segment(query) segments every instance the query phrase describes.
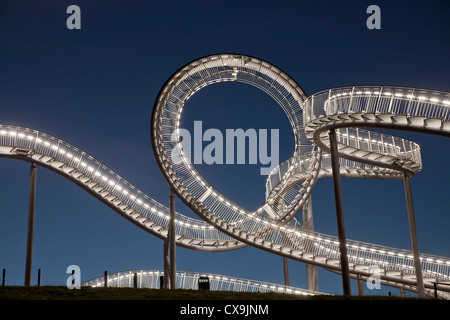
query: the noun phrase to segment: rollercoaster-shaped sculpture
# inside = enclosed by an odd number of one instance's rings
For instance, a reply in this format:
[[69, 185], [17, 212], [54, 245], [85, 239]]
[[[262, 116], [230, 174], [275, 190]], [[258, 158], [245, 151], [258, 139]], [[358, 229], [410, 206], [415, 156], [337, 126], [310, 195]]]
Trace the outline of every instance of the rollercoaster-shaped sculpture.
[[[368, 127], [408, 130], [450, 136], [450, 94], [445, 92], [397, 87], [353, 87], [332, 89], [307, 96], [298, 84], [281, 70], [261, 59], [238, 54], [217, 54], [201, 58], [187, 64], [174, 73], [160, 90], [154, 106], [151, 122], [151, 139], [156, 160], [166, 180], [177, 195], [201, 220], [193, 219], [177, 213], [175, 219], [175, 239], [178, 246], [201, 251], [224, 251], [237, 249], [249, 245], [288, 258], [326, 269], [337, 273], [341, 272], [339, 238], [304, 229], [294, 216], [307, 204], [317, 178], [331, 176], [329, 129], [336, 130], [339, 156], [340, 174], [344, 176], [366, 178], [401, 179], [406, 175], [412, 175], [421, 170], [420, 147], [415, 143], [401, 138], [362, 129]], [[273, 170], [266, 181], [266, 201], [255, 211], [249, 210], [233, 201], [216, 189], [197, 171], [184, 150], [179, 133], [180, 121], [185, 104], [194, 93], [211, 84], [229, 81], [246, 83], [265, 91], [279, 104], [289, 119], [295, 138], [295, 150], [293, 156]], [[120, 214], [143, 229], [162, 239], [168, 238], [169, 220], [169, 209], [139, 190], [91, 156], [61, 140], [38, 131], [15, 126], [0, 125], [0, 156], [15, 158], [35, 163], [56, 172], [77, 184]], [[417, 290], [413, 252], [349, 240], [347, 244], [350, 276], [368, 280], [370, 266], [377, 265], [382, 271], [380, 277], [383, 284], [400, 287], [413, 291]], [[450, 258], [421, 254], [421, 269], [426, 290], [435, 288], [433, 283], [450, 280]], [[440, 293], [447, 294], [448, 286], [439, 286]]]

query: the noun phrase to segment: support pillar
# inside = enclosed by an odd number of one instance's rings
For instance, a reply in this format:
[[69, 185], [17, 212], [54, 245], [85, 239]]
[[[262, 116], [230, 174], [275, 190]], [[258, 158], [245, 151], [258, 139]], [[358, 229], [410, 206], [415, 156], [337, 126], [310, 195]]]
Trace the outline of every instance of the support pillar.
[[164, 241], [163, 248], [164, 271], [163, 282], [163, 288], [165, 289], [169, 289], [170, 270], [169, 267], [169, 243], [168, 245], [169, 239], [169, 233], [168, 236]]
[[[108, 285], [107, 282], [108, 284], [108, 275], [107, 271], [104, 271], [104, 285], [105, 289]], [[74, 272], [75, 271], [72, 271], [72, 275]]]
[[[302, 209], [302, 213], [303, 229], [309, 231], [314, 231], [312, 204], [311, 195], [304, 204]], [[309, 290], [318, 292], [319, 291], [317, 267], [310, 264], [306, 264], [307, 286]]]
[[38, 281], [37, 286], [40, 287], [41, 272], [41, 269], [38, 269]]
[[406, 297], [406, 296], [404, 288], [400, 288], [400, 296], [402, 297]]
[[290, 286], [289, 274], [288, 265], [288, 258], [284, 257], [283, 256], [283, 260], [284, 278], [285, 285], [286, 287]]
[[413, 253], [414, 263], [416, 274], [418, 295], [421, 298], [425, 297], [425, 292], [424, 288], [422, 271], [421, 267], [420, 258], [416, 228], [415, 217], [412, 197], [412, 193], [410, 179], [410, 175], [405, 172], [404, 179], [405, 193], [407, 205], [408, 216], [410, 233]]
[[343, 295], [351, 295], [350, 276], [346, 243], [346, 238], [344, 216], [343, 210], [342, 195], [340, 176], [339, 158], [338, 154], [336, 134], [334, 129], [331, 129], [329, 133], [330, 143], [330, 148], [332, 169], [334, 192], [336, 211], [337, 224], [340, 254], [340, 259], [343, 289]]
[[364, 280], [363, 280], [361, 275], [359, 273], [357, 276], [357, 281], [358, 295], [360, 296], [364, 296]]
[[27, 235], [26, 256], [25, 271], [25, 275], [24, 286], [31, 286], [32, 263], [33, 245], [34, 225], [35, 215], [36, 190], [36, 180], [37, 170], [36, 165], [32, 162], [30, 170], [30, 177], [29, 200], [28, 220]]
[[170, 289], [176, 289], [176, 251], [175, 234], [175, 198], [172, 187], [171, 189], [170, 187], [169, 204], [170, 217], [169, 224], [169, 248], [170, 256], [169, 254], [170, 260], [169, 264], [170, 274]]

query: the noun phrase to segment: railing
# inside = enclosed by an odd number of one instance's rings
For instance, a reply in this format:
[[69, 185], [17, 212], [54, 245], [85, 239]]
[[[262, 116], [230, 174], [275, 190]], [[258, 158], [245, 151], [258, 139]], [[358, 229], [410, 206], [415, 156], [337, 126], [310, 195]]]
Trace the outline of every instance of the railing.
[[320, 116], [335, 114], [349, 114], [358, 112], [378, 114], [406, 115], [411, 116], [422, 116], [431, 119], [449, 119], [450, 93], [431, 90], [400, 87], [378, 86], [360, 86], [356, 87], [346, 87], [338, 88], [322, 91], [311, 96], [305, 101], [304, 124]]
[[[338, 121], [336, 131], [339, 144], [351, 149], [342, 153], [342, 158], [359, 151], [387, 156], [385, 165], [401, 165], [404, 169], [414, 172], [420, 171], [422, 167], [420, 148], [416, 143], [402, 138], [371, 131], [360, 128], [364, 126], [422, 131], [440, 134], [450, 116], [448, 110], [450, 106], [450, 94], [445, 92], [401, 87], [346, 87], [323, 91], [308, 97], [304, 105], [304, 121], [309, 139], [326, 149], [327, 136], [320, 133], [319, 127]], [[359, 161], [371, 163], [362, 156], [358, 156]], [[377, 163], [382, 167], [382, 163]]]
[[[347, 240], [347, 246], [349, 262], [359, 266], [368, 265], [376, 266], [382, 269], [387, 273], [390, 271], [401, 271], [402, 275], [410, 274], [414, 274], [414, 261], [412, 251], [404, 250], [352, 240]], [[310, 254], [316, 257], [316, 261], [320, 256], [327, 260], [339, 259], [339, 242], [337, 237], [327, 235], [316, 232], [311, 232], [301, 231], [288, 225], [282, 226], [276, 226], [272, 225], [272, 230], [278, 230], [270, 235], [270, 239], [271, 243], [267, 243], [268, 246], [279, 246], [281, 251], [281, 243], [289, 243], [289, 248], [295, 252], [297, 249], [302, 255]], [[431, 278], [437, 280], [450, 280], [450, 258], [426, 254], [421, 254], [420, 257], [423, 275], [427, 278]]]
[[[415, 143], [404, 139], [398, 138], [404, 147], [403, 149], [385, 141], [375, 139], [380, 134], [367, 131], [368, 137], [362, 134], [358, 136], [356, 142], [348, 143], [356, 137], [352, 134], [354, 128], [343, 128], [341, 132], [337, 132], [338, 140], [340, 143], [352, 145], [358, 148], [369, 138], [373, 145], [370, 149], [374, 152], [387, 153], [395, 147], [396, 156], [400, 159], [414, 159], [421, 167], [421, 158], [420, 147]], [[290, 171], [294, 171], [290, 183], [294, 184], [297, 179], [300, 183], [304, 177], [300, 175], [311, 169], [312, 159], [308, 159], [306, 155], [304, 160], [300, 161], [297, 165], [293, 166], [294, 159], [292, 158], [286, 160], [274, 169], [268, 177], [266, 181], [266, 200], [272, 194], [272, 190], [282, 182]], [[397, 171], [387, 170], [374, 165], [366, 164], [356, 161], [343, 158], [339, 158], [339, 165], [342, 170], [352, 170], [353, 177], [363, 177], [367, 178], [371, 176], [379, 176], [378, 173], [385, 172], [392, 177], [402, 177], [403, 175]], [[331, 171], [331, 157], [329, 153], [323, 152], [320, 168], [319, 177], [322, 177]], [[408, 150], [407, 147], [409, 147], [410, 151], [402, 152], [401, 150]], [[397, 138], [390, 136], [391, 140]], [[360, 129], [359, 134], [364, 131]], [[311, 153], [306, 154], [312, 157]]]
[[398, 137], [368, 130], [366, 130], [359, 128], [351, 128], [347, 127], [338, 129], [337, 138], [338, 143], [340, 143], [358, 150], [366, 150], [370, 152], [392, 156], [400, 160], [415, 162], [421, 169], [422, 165], [420, 147], [417, 143]]
[[[205, 273], [178, 271], [176, 273], [176, 289], [199, 290], [198, 282], [200, 278], [207, 278], [209, 282], [209, 290], [214, 291], [253, 292], [260, 293], [266, 293], [270, 292], [301, 295], [325, 295], [322, 293], [288, 286], [258, 281], [220, 275]], [[107, 287], [128, 287], [147, 288], [157, 289], [161, 288], [161, 279], [164, 275], [164, 271], [160, 270], [132, 270], [113, 273], [107, 275]], [[105, 277], [101, 276], [85, 282], [81, 286], [100, 287], [105, 287]]]
[[[172, 76], [158, 98], [154, 108], [154, 114], [152, 122], [152, 140], [161, 169], [166, 176], [177, 188], [179, 193], [189, 202], [201, 199], [201, 204], [220, 219], [234, 225], [242, 224], [242, 220], [252, 224], [251, 230], [256, 230], [249, 216], [276, 217], [277, 213], [266, 203], [256, 210], [250, 210], [232, 201], [208, 183], [195, 168], [181, 146], [180, 139], [177, 135], [184, 106], [187, 100], [200, 89], [217, 82], [235, 81], [252, 85], [260, 89], [273, 97], [287, 115], [293, 128], [296, 144], [296, 152], [300, 153], [310, 151], [313, 147], [304, 134], [302, 127], [302, 109], [301, 102], [307, 97], [299, 86], [280, 70], [261, 60], [247, 56], [222, 54], [202, 58], [187, 65]], [[310, 185], [314, 183], [312, 172], [309, 177], [305, 177], [305, 190], [311, 190]], [[291, 211], [295, 211], [295, 206], [299, 201], [298, 197], [292, 200]], [[179, 161], [174, 162], [172, 157], [174, 150]]]
[[[66, 172], [73, 169], [82, 175], [92, 189], [112, 194], [121, 208], [127, 208], [129, 215], [143, 217], [144, 225], [155, 224], [168, 229], [169, 209], [142, 192], [94, 158], [75, 147], [63, 141], [39, 131], [13, 126], [0, 125], [0, 145], [16, 148], [17, 152], [38, 154], [64, 166], [61, 170]], [[186, 238], [201, 239], [208, 243], [215, 243], [219, 241], [236, 241], [222, 233], [202, 220], [195, 219], [176, 213], [175, 219], [176, 233], [181, 234]]]
[[[212, 187], [196, 170], [180, 151], [180, 155], [184, 160], [179, 163], [172, 163], [167, 153], [172, 150], [180, 140], [172, 135], [178, 129], [184, 105], [193, 93], [214, 82], [229, 81], [239, 81], [254, 85], [273, 97], [286, 112], [293, 128], [296, 143], [293, 161], [284, 163], [277, 178], [275, 171], [270, 178], [275, 180], [268, 190], [273, 190], [274, 184], [282, 182], [288, 187], [291, 180], [282, 180], [287, 173], [296, 179], [293, 183], [301, 180], [292, 173], [297, 163], [301, 169], [302, 165], [297, 157], [313, 150], [312, 140], [307, 148], [303, 148], [303, 125], [324, 115], [352, 113], [354, 109], [363, 112], [389, 112], [393, 115], [402, 111], [417, 108], [419, 103], [447, 101], [431, 95], [424, 99], [422, 91], [410, 92], [405, 89], [394, 89], [374, 87], [333, 89], [310, 97], [303, 101], [299, 99], [290, 105], [299, 87], [276, 68], [257, 59], [228, 55], [218, 55], [213, 57], [206, 57], [193, 62], [171, 77], [155, 103], [152, 121], [152, 142], [162, 171], [170, 183], [179, 188], [179, 193], [192, 207], [194, 211], [235, 238], [250, 243], [259, 248], [304, 261], [323, 261], [322, 265], [326, 265], [339, 255], [338, 241], [336, 237], [326, 236], [316, 233], [308, 233], [277, 222], [280, 212], [268, 202], [253, 212], [241, 207]], [[406, 140], [385, 135], [372, 133], [362, 130], [345, 129], [339, 131], [340, 142], [345, 142], [354, 149], [364, 146], [373, 153], [388, 154], [387, 158], [405, 162], [416, 170], [421, 169], [420, 150], [417, 145]], [[367, 253], [357, 242], [349, 241], [349, 260], [361, 267], [373, 262], [388, 271], [395, 271], [401, 267], [403, 273], [411, 273], [412, 259], [412, 252], [383, 247], [371, 246]], [[305, 182], [291, 188], [296, 194], [290, 194], [282, 207], [282, 214], [288, 216], [287, 211], [298, 212], [301, 200], [307, 198], [314, 184], [319, 167], [313, 160], [311, 174], [302, 178]], [[422, 261], [424, 274], [447, 279], [449, 274], [448, 259], [437, 257], [423, 256]], [[274, 202], [286, 200], [287, 191], [281, 187], [279, 194], [282, 200], [273, 198]], [[404, 104], [398, 99], [400, 95], [411, 96], [408, 104]], [[430, 111], [437, 116], [443, 115], [439, 112]], [[368, 164], [363, 167], [376, 170]], [[309, 133], [304, 131], [307, 138]]]

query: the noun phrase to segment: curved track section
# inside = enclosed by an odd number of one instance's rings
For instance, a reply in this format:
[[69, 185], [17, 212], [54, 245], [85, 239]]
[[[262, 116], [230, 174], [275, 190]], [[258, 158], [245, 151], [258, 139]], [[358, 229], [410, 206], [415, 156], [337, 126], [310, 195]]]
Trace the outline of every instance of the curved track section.
[[[209, 285], [209, 290], [216, 291], [250, 292], [263, 293], [271, 292], [280, 293], [311, 296], [314, 295], [326, 295], [322, 293], [299, 288], [270, 283], [246, 279], [232, 277], [214, 274], [182, 271], [176, 272], [176, 288], [180, 289], [195, 290], [199, 289], [198, 283], [200, 278], [204, 279], [208, 277]], [[107, 280], [107, 287], [134, 287], [135, 283], [138, 288], [145, 288], [160, 289], [160, 277], [164, 276], [164, 270], [129, 270], [108, 274]], [[82, 286], [99, 287], [105, 287], [105, 282], [104, 275], [82, 283]]]
[[[363, 127], [412, 131], [445, 136], [450, 137], [450, 93], [423, 89], [396, 87], [372, 86], [362, 86], [360, 87], [347, 87], [328, 90], [310, 96], [305, 102], [304, 111], [305, 131], [308, 138], [324, 150], [329, 151], [329, 138], [327, 132], [331, 129], [336, 129], [337, 133], [339, 157], [381, 167], [387, 168], [412, 175], [421, 170], [420, 149], [418, 145], [404, 140], [361, 129]], [[353, 141], [348, 138], [353, 136]]]
[[[35, 130], [14, 126], [0, 125], [0, 157], [8, 157], [35, 163], [53, 171], [75, 183], [127, 219], [141, 228], [162, 239], [166, 239], [168, 231], [169, 209], [153, 199], [132, 185], [103, 164], [81, 150], [57, 138]], [[177, 245], [196, 250], [209, 251], [221, 251], [233, 249], [240, 246], [236, 240], [223, 234], [210, 225], [201, 220], [191, 218], [177, 213], [175, 219], [175, 226], [177, 238]]]
[[[290, 183], [294, 184], [304, 179], [305, 171], [308, 171], [314, 158], [312, 157], [306, 157], [293, 166], [293, 158], [286, 160], [279, 165], [271, 172], [266, 181], [266, 199], [272, 198], [281, 187], [285, 185], [289, 171], [294, 171], [289, 178]], [[372, 179], [403, 179], [402, 173], [397, 170], [376, 166], [342, 158], [339, 159], [340, 175], [343, 177]], [[323, 178], [332, 177], [331, 156], [329, 153], [323, 152], [319, 172], [317, 178]], [[415, 148], [420, 148], [417, 144], [401, 138], [405, 143], [410, 144]], [[420, 163], [420, 153], [418, 153], [418, 163]], [[385, 136], [391, 138], [398, 139], [400, 138], [389, 136]], [[382, 144], [376, 143], [377, 148]], [[344, 136], [348, 135], [346, 132]]]
[[[339, 251], [337, 238], [304, 231], [286, 224], [300, 209], [308, 197], [320, 173], [326, 176], [331, 174], [328, 166], [321, 167], [324, 161], [329, 161], [329, 156], [321, 150], [326, 150], [326, 124], [332, 123], [333, 117], [321, 116], [317, 111], [327, 111], [341, 100], [329, 94], [320, 101], [307, 98], [299, 86], [282, 71], [262, 60], [241, 55], [221, 54], [198, 59], [179, 69], [166, 83], [161, 90], [154, 105], [151, 126], [151, 135], [154, 153], [163, 175], [183, 202], [200, 217], [226, 234], [242, 242], [279, 255], [339, 272]], [[183, 149], [182, 141], [178, 133], [183, 109], [186, 102], [195, 92], [213, 83], [227, 81], [239, 81], [259, 88], [273, 97], [286, 113], [291, 123], [296, 139], [294, 156], [287, 162], [282, 164], [269, 176], [266, 188], [266, 202], [257, 211], [249, 211], [228, 199], [206, 181], [196, 169]], [[341, 153], [347, 151], [345, 161], [341, 161], [341, 171], [347, 172], [349, 176], [400, 179], [405, 172], [414, 173], [421, 169], [420, 149], [418, 145], [407, 140], [358, 128], [351, 130], [339, 129], [340, 141], [346, 148], [340, 148]], [[370, 278], [369, 265], [375, 265], [382, 269], [381, 279], [387, 283], [411, 287], [414, 292], [415, 280], [412, 252], [387, 248], [350, 241], [347, 248], [352, 277], [360, 276], [364, 279]], [[438, 257], [422, 257], [422, 264], [425, 287], [432, 288], [432, 281], [448, 279], [450, 270], [449, 259]], [[392, 107], [398, 101], [391, 100], [389, 112], [395, 121], [400, 121], [395, 112], [401, 111]], [[358, 90], [349, 100], [355, 104], [357, 95], [368, 97], [367, 90]], [[348, 121], [351, 108], [339, 112]], [[417, 118], [410, 117], [411, 122], [417, 123]], [[275, 183], [270, 181], [278, 173]], [[345, 109], [344, 102], [338, 105]], [[308, 145], [304, 136], [311, 141]], [[429, 262], [434, 264], [430, 270]]]
[[[307, 97], [299, 85], [284, 72], [265, 61], [252, 57], [234, 54], [219, 54], [201, 58], [187, 64], [174, 73], [163, 86], [157, 98], [153, 109], [151, 129], [151, 135], [154, 153], [161, 170], [166, 179], [180, 199], [203, 219], [209, 222], [214, 219], [213, 225], [225, 233], [229, 233], [229, 229], [237, 229], [257, 235], [270, 232], [265, 224], [274, 220], [289, 221], [300, 209], [314, 187], [320, 163], [321, 152], [310, 153], [314, 148], [305, 135], [303, 128], [302, 103]], [[286, 190], [284, 185], [287, 180], [283, 181], [276, 195], [270, 198], [255, 211], [251, 211], [233, 201], [212, 186], [197, 170], [184, 149], [180, 134], [180, 121], [185, 104], [194, 93], [205, 87], [220, 82], [241, 82], [257, 87], [272, 97], [284, 111], [293, 129], [295, 140], [294, 165], [300, 162], [306, 153], [314, 155], [310, 162], [310, 169], [305, 171], [303, 180], [299, 182], [301, 186], [291, 202], [279, 205]]]

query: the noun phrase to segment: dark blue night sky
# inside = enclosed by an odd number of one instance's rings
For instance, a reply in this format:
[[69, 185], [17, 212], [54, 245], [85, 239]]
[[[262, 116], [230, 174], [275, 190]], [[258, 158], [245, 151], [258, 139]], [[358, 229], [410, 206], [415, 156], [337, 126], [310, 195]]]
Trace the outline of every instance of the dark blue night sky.
[[[58, 1], [54, 0], [22, 1], [5, 0], [0, 3], [0, 123], [28, 127], [53, 135], [87, 152], [154, 199], [168, 206], [169, 189], [154, 159], [150, 141], [150, 117], [156, 96], [166, 80], [180, 67], [192, 60], [214, 53], [241, 53], [266, 60], [286, 72], [309, 94], [330, 88], [351, 85], [395, 85], [450, 91], [450, 30], [448, 1], [144, 1]], [[104, 271], [113, 272], [134, 269], [163, 269], [163, 241], [141, 230], [73, 184], [52, 172], [38, 168], [37, 198], [32, 283], [36, 284], [37, 268], [42, 269], [41, 285], [66, 284], [66, 267], [73, 264], [80, 266], [82, 282], [101, 275]], [[286, 117], [275, 101], [257, 89], [244, 85], [221, 84], [199, 91], [186, 105], [182, 126], [191, 126], [194, 120], [202, 120], [204, 128], [280, 129], [280, 162], [293, 154], [293, 135]], [[403, 181], [348, 179], [342, 181], [347, 238], [396, 248], [411, 249]], [[397, 131], [396, 135], [416, 141], [422, 146], [423, 170], [412, 179], [419, 246], [421, 252], [450, 257], [449, 209], [450, 141], [446, 138]], [[24, 276], [28, 201], [29, 163], [0, 158], [0, 268], [7, 268], [7, 284], [22, 285]], [[236, 251], [221, 253], [206, 253], [177, 248], [177, 270], [206, 272], [283, 284], [282, 258], [250, 247]], [[265, 178], [259, 174], [259, 165], [203, 165], [198, 169], [214, 185], [237, 202], [253, 210], [264, 202]], [[315, 231], [337, 236], [332, 182], [329, 178], [318, 182], [312, 194]], [[321, 292], [342, 293], [340, 276], [319, 270], [319, 288]], [[289, 266], [291, 286], [307, 288], [304, 264], [292, 261]], [[381, 8], [381, 30], [370, 30], [366, 27], [367, 7], [375, 3]], [[81, 10], [81, 30], [69, 30], [66, 26], [67, 6], [77, 4]], [[195, 216], [178, 200], [177, 211], [186, 215]], [[382, 290], [397, 293], [398, 289], [386, 288]], [[356, 283], [351, 283], [356, 294]]]

